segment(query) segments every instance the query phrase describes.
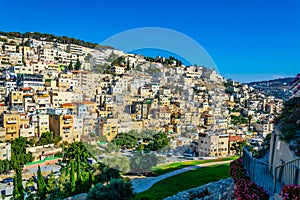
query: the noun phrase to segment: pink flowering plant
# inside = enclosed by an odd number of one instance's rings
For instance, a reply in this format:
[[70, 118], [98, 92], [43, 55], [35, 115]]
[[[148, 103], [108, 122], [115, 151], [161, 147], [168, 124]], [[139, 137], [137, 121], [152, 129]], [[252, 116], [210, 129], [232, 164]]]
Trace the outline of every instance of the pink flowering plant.
[[234, 183], [235, 182], [240, 179], [251, 179], [247, 176], [246, 171], [243, 167], [241, 158], [238, 158], [240, 159], [235, 160], [230, 163], [230, 174], [233, 179], [234, 179]]
[[269, 195], [265, 192], [263, 188], [260, 187], [253, 182], [252, 182], [248, 179], [240, 179], [235, 182], [235, 186], [236, 186], [234, 190], [236, 199], [239, 200], [246, 200], [244, 199], [251, 200], [267, 200], [269, 199]]
[[246, 200], [244, 199], [251, 200], [268, 200], [269, 196], [267, 192], [262, 188], [257, 185], [253, 182], [252, 183], [244, 168], [243, 167], [241, 158], [238, 159], [230, 163], [230, 174], [231, 176], [234, 180], [235, 185], [234, 190], [236, 199], [239, 200]]
[[300, 185], [292, 184], [288, 185], [285, 185], [282, 189], [280, 195], [283, 199], [284, 200], [300, 200]]

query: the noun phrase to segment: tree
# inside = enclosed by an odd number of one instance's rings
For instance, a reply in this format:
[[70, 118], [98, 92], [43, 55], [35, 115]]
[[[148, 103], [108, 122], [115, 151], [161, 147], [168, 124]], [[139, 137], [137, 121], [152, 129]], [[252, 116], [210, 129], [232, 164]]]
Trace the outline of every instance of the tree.
[[126, 70], [130, 70], [130, 65], [129, 58], [127, 58], [127, 63], [126, 61], [127, 66], [126, 64]]
[[77, 166], [76, 169], [76, 176], [77, 174], [76, 183], [76, 192], [79, 193], [80, 193], [82, 186], [82, 180], [81, 173], [81, 169], [80, 164], [81, 166], [80, 157], [81, 156], [77, 155], [76, 166]]
[[156, 155], [152, 153], [138, 153], [131, 157], [130, 162], [130, 171], [133, 173], [142, 173], [150, 171], [151, 167], [156, 166], [158, 163], [158, 159]]
[[233, 146], [229, 148], [233, 151], [235, 151], [235, 154], [241, 156], [242, 156], [243, 147], [247, 145], [247, 144], [245, 140], [241, 141], [238, 141], [240, 142], [234, 143], [231, 145]]
[[49, 132], [46, 132], [42, 133], [41, 138], [40, 136], [38, 143], [36, 144], [40, 145], [44, 145], [51, 144], [53, 140], [53, 133], [52, 133], [48, 131]]
[[112, 156], [114, 157], [103, 158], [102, 161], [104, 164], [110, 168], [113, 168], [119, 171], [121, 171], [125, 173], [128, 173], [130, 171], [130, 167], [129, 160], [126, 156]]
[[57, 184], [57, 189], [58, 191], [56, 195], [56, 199], [63, 199], [67, 197], [73, 195], [71, 194], [70, 193], [70, 179], [69, 175], [66, 175], [66, 173], [62, 173], [59, 177]]
[[51, 171], [49, 178], [47, 180], [47, 185], [46, 189], [47, 193], [47, 197], [50, 197], [50, 199], [55, 197], [56, 195], [56, 180], [54, 176], [53, 171]]
[[161, 149], [169, 145], [170, 141], [168, 137], [167, 138], [167, 134], [163, 132], [160, 132], [158, 133], [153, 136], [153, 140], [148, 145], [150, 150], [152, 151], [156, 151]]
[[112, 51], [107, 60], [110, 62], [111, 62], [118, 58], [118, 56]]
[[25, 186], [25, 190], [27, 194], [26, 199], [31, 200], [36, 199], [35, 194], [33, 194], [30, 188], [33, 187], [34, 187], [34, 181], [32, 177], [28, 179]]
[[93, 185], [93, 174], [90, 170], [89, 172], [89, 187], [90, 189]]
[[252, 121], [253, 116], [252, 115], [248, 115], [248, 131], [250, 131], [251, 119]]
[[74, 67], [75, 70], [80, 70], [81, 69], [81, 65], [82, 65], [80, 61], [79, 60], [78, 58], [77, 60]]
[[18, 189], [18, 187], [16, 175], [15, 176], [13, 182], [13, 187], [14, 185], [13, 190], [13, 197], [15, 200], [19, 200], [21, 195]]
[[112, 179], [120, 179], [121, 177], [120, 172], [116, 169], [105, 167], [102, 171], [100, 175], [96, 177], [97, 181], [98, 182], [107, 183]]
[[65, 150], [65, 158], [63, 159], [68, 158], [69, 160], [73, 160], [77, 159], [77, 155], [81, 156], [80, 157], [80, 161], [86, 163], [87, 163], [88, 158], [92, 156], [88, 150], [87, 149], [85, 145], [81, 142], [72, 142]]
[[20, 166], [19, 162], [17, 162], [15, 170], [15, 174], [13, 183], [14, 187], [13, 192], [14, 199], [23, 200], [24, 198], [24, 191], [25, 193], [24, 188], [22, 182], [22, 170]]
[[90, 190], [89, 194], [88, 192], [87, 200], [103, 200], [101, 199], [110, 200], [117, 200], [115, 199], [122, 200], [126, 200], [133, 199], [135, 195], [130, 182], [124, 182], [123, 180], [119, 179], [112, 179], [109, 184], [105, 185], [101, 183], [96, 184], [94, 188]]
[[24, 188], [22, 182], [22, 170], [20, 166], [19, 166], [15, 169], [16, 173], [16, 178], [15, 176], [17, 185], [18, 188], [18, 191], [20, 195], [20, 199], [24, 199], [24, 191], [25, 193]]
[[128, 133], [121, 133], [119, 134], [114, 138], [112, 142], [118, 146], [124, 148], [134, 148], [137, 144], [137, 137], [135, 135]]
[[11, 162], [10, 162], [12, 167], [15, 168], [16, 168], [17, 162], [20, 166], [24, 165], [29, 162], [32, 162], [33, 158], [31, 153], [25, 153], [24, 150], [27, 145], [27, 139], [23, 137], [19, 137], [19, 138], [10, 141], [11, 145]]
[[40, 166], [38, 166], [37, 177], [37, 193], [40, 198], [41, 199], [45, 199], [46, 193], [46, 186], [45, 179], [42, 174]]
[[71, 165], [70, 178], [70, 185], [71, 183], [70, 187], [70, 191], [72, 195], [75, 193], [76, 186], [75, 183], [75, 176], [74, 165], [74, 161], [71, 161]]
[[84, 61], [88, 61], [93, 57], [92, 54], [88, 53], [84, 59], [86, 60]]
[[73, 70], [73, 65], [72, 61], [71, 61], [68, 66], [67, 69], [68, 70]]

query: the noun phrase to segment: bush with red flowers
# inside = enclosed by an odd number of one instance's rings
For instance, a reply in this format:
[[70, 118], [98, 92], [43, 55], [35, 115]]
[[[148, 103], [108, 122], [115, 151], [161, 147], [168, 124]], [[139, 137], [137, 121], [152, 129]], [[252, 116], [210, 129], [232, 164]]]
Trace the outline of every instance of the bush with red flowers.
[[257, 185], [253, 182], [252, 183], [249, 177], [248, 177], [246, 172], [244, 168], [243, 167], [241, 158], [238, 159], [230, 163], [230, 174], [231, 176], [234, 180], [235, 185], [234, 190], [236, 199], [239, 200], [245, 200], [243, 199], [252, 200], [268, 200], [269, 196], [265, 190]]
[[280, 196], [282, 196], [283, 200], [300, 200], [300, 185], [292, 184], [288, 185], [285, 185], [282, 189], [280, 193]]
[[243, 167], [241, 158], [235, 160], [230, 163], [230, 174], [233, 179], [234, 179], [234, 183], [235, 182], [240, 179], [251, 179], [247, 176], [246, 171]]
[[246, 200], [244, 199], [251, 200], [267, 200], [269, 199], [269, 195], [265, 192], [263, 188], [260, 187], [253, 182], [252, 182], [248, 179], [240, 179], [235, 182], [235, 188], [234, 190], [236, 199], [239, 200]]

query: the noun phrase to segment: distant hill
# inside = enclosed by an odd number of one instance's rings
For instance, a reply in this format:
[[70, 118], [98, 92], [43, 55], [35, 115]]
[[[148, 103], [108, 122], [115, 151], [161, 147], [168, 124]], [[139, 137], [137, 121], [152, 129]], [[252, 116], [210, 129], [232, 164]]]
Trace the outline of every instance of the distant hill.
[[36, 32], [28, 32], [24, 33], [16, 32], [6, 32], [0, 31], [0, 36], [2, 35], [12, 39], [15, 38], [24, 38], [24, 39], [28, 38], [33, 39], [42, 40], [50, 42], [56, 42], [66, 44], [73, 44], [82, 46], [95, 49], [105, 49], [103, 48], [109, 49], [113, 49], [113, 47], [109, 46], [103, 46], [96, 43], [94, 43], [78, 39], [66, 36], [57, 36], [53, 34], [44, 33]]
[[280, 98], [286, 100], [292, 95], [292, 91], [291, 93], [290, 89], [292, 86], [292, 82], [294, 78], [290, 77], [286, 78], [284, 78], [271, 80], [265, 81], [260, 81], [248, 83], [249, 86], [251, 86], [257, 90], [266, 94], [267, 95], [276, 96], [274, 97]]
[[288, 77], [286, 78], [275, 79], [264, 81], [260, 81], [250, 82], [248, 85], [260, 84], [269, 83], [273, 85], [279, 84], [279, 85], [284, 83], [291, 84], [291, 82], [292, 82], [294, 78], [292, 77]]

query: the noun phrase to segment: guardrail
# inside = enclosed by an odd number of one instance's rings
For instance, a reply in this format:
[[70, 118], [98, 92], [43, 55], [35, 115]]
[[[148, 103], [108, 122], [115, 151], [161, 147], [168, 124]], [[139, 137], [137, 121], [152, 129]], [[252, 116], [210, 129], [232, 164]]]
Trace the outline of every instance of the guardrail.
[[243, 151], [242, 162], [244, 167], [247, 173], [247, 174], [251, 179], [254, 182], [261, 187], [262, 187], [271, 195], [274, 191], [275, 187], [274, 182], [274, 178], [271, 171], [269, 169], [269, 164], [265, 162], [258, 159], [253, 158], [251, 152], [249, 152], [245, 147]]
[[300, 184], [300, 178], [299, 174], [300, 164], [300, 158], [297, 158], [297, 159], [284, 163], [280, 165], [275, 167], [274, 170], [274, 182], [275, 188], [280, 188], [284, 185], [295, 184]]
[[284, 185], [293, 184], [300, 184], [300, 178], [299, 174], [300, 166], [300, 158], [284, 163], [278, 166], [273, 166], [268, 163], [258, 159], [252, 157], [252, 154], [245, 147], [243, 151], [242, 162], [244, 167], [248, 175], [251, 179], [254, 182], [258, 185], [264, 188], [270, 194], [275, 194], [275, 193], [279, 194], [281, 190]]

